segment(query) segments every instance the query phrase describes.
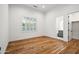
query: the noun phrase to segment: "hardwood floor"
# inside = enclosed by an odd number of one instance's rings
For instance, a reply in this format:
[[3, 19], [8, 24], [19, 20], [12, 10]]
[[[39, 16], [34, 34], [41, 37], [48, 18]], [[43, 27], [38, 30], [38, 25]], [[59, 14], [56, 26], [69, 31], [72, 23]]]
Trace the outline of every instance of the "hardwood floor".
[[27, 40], [29, 39], [25, 40], [22, 40], [18, 41], [10, 42], [6, 50], [6, 54], [56, 54], [61, 53], [59, 54], [71, 53], [69, 54], [74, 53], [79, 53], [79, 40], [71, 40], [68, 44], [65, 42], [54, 38], [44, 37], [37, 37], [39, 38], [34, 38]]
[[79, 54], [79, 40], [75, 39], [71, 39], [73, 40], [69, 41], [65, 49], [60, 52], [60, 54]]

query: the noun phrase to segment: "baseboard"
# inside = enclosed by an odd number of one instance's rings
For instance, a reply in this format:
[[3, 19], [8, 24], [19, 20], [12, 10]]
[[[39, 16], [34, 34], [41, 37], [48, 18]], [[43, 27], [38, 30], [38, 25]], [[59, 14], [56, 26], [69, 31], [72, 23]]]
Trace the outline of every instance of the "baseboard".
[[20, 39], [15, 41], [10, 41], [9, 43], [17, 42], [21, 41], [34, 39], [39, 38], [49, 38], [58, 40], [66, 42], [67, 41], [61, 40], [61, 39], [57, 37], [45, 36], [39, 36], [37, 37], [28, 38], [24, 39]]
[[62, 38], [51, 36], [46, 36], [48, 37], [56, 39], [63, 41], [68, 42], [68, 40], [65, 40]]
[[9, 43], [21, 41], [28, 40], [39, 38], [44, 37], [48, 37], [46, 36], [38, 36], [34, 37], [28, 38], [16, 40], [14, 41], [10, 41]]
[[71, 38], [74, 39], [79, 40], [79, 38]]

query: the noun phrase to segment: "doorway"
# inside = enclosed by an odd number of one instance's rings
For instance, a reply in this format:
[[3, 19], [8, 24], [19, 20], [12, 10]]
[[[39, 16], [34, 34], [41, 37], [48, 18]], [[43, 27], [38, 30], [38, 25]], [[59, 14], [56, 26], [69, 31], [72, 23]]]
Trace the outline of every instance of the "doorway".
[[79, 39], [79, 21], [76, 21], [72, 22], [72, 38], [75, 39]]
[[68, 27], [69, 30], [69, 34], [68, 32], [69, 38], [71, 38], [69, 41], [72, 39], [79, 39], [79, 12], [74, 12], [76, 13], [69, 14], [69, 25], [68, 23], [69, 29]]

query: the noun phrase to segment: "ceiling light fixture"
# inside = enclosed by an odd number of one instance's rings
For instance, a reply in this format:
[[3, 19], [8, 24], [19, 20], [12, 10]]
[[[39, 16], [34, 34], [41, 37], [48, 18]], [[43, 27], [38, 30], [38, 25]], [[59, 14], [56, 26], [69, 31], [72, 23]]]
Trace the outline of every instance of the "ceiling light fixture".
[[42, 5], [42, 8], [45, 8], [45, 5]]

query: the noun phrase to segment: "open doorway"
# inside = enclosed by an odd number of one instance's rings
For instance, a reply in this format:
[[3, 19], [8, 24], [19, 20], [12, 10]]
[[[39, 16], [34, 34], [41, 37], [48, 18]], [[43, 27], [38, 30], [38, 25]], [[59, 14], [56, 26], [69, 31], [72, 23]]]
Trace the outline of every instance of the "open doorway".
[[73, 21], [72, 24], [72, 38], [75, 39], [79, 39], [79, 21]]
[[72, 39], [79, 39], [79, 12], [76, 12], [69, 15], [69, 37]]

